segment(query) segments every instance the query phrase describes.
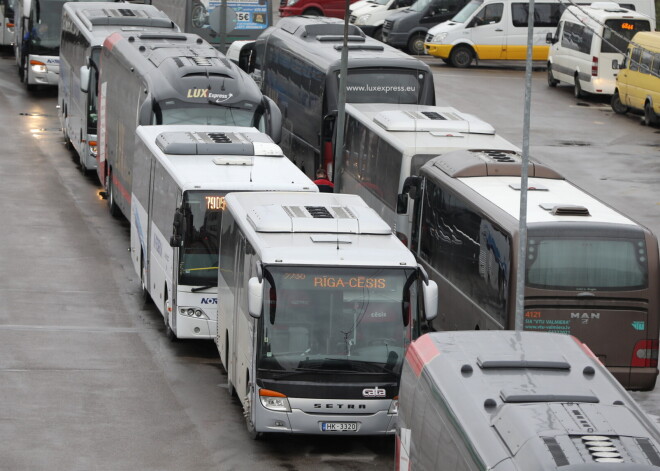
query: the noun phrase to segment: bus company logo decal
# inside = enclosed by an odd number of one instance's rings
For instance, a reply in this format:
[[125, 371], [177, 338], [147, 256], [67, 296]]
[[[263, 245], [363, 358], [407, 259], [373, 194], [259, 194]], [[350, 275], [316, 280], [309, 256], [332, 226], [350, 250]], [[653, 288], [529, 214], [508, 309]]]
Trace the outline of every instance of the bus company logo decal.
[[384, 398], [386, 397], [386, 393], [385, 389], [381, 389], [381, 388], [376, 387], [374, 388], [367, 388], [363, 389], [362, 393], [363, 397], [372, 398]]
[[157, 253], [161, 256], [162, 256], [162, 244], [159, 238], [154, 233], [154, 247]]
[[201, 300], [201, 304], [210, 304], [217, 305], [217, 298], [209, 297], [207, 298], [202, 298]]
[[366, 409], [366, 405], [364, 404], [337, 403], [316, 403], [312, 406], [316, 409], [347, 409], [351, 410], [360, 409]]
[[206, 98], [210, 100], [214, 100], [216, 102], [222, 102], [227, 100], [233, 97], [233, 93], [211, 93], [209, 89], [200, 89], [196, 88], [194, 89], [188, 89], [187, 94], [187, 98]]
[[585, 324], [589, 323], [590, 320], [596, 320], [600, 319], [600, 313], [596, 312], [585, 313], [575, 312], [571, 312], [570, 315], [571, 319], [576, 319], [581, 320], [582, 323]]
[[631, 324], [634, 329], [638, 331], [642, 331], [645, 330], [645, 321], [633, 321]]

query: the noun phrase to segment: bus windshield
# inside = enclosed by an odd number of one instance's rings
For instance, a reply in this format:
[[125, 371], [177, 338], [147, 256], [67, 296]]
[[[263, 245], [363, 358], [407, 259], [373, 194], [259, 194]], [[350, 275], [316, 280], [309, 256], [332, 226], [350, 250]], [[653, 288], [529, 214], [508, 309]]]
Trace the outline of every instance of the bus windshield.
[[0, 0], [0, 5], [4, 7], [4, 17], [7, 18], [13, 18], [14, 16], [13, 1], [11, 0], [2, 0], [1, 2]]
[[154, 124], [192, 124], [258, 127], [260, 131], [264, 131], [263, 119], [259, 119], [259, 123], [255, 123], [256, 113], [258, 106], [252, 103], [233, 104], [229, 106], [200, 102], [192, 103], [174, 99], [167, 99], [159, 102], [154, 111]]
[[225, 208], [224, 192], [186, 191], [184, 195], [182, 207], [184, 212], [183, 226], [181, 233], [184, 241], [180, 251], [179, 270], [179, 284], [183, 285], [204, 286], [217, 286], [218, 254], [219, 229], [223, 212]]
[[417, 312], [416, 270], [409, 269], [337, 267], [278, 267], [265, 268], [264, 309], [260, 321], [258, 368], [270, 371], [307, 374], [311, 372], [318, 374], [399, 374], [405, 349], [409, 343], [412, 331], [411, 314]]
[[346, 101], [350, 103], [379, 103], [412, 104], [420, 103], [422, 90], [426, 76], [425, 72], [412, 69], [351, 69], [348, 74], [346, 90], [347, 90]]
[[29, 32], [31, 44], [33, 52], [39, 52], [43, 54], [59, 55], [62, 10], [64, 1], [60, 0], [35, 0], [35, 13], [31, 20], [31, 28]]
[[451, 21], [458, 23], [462, 23], [466, 22], [477, 9], [483, 4], [483, 0], [473, 0], [466, 5], [453, 17]]
[[540, 237], [532, 236], [528, 242], [528, 258], [526, 272], [527, 286], [536, 288], [587, 291], [591, 290], [614, 291], [646, 289], [648, 285], [648, 262], [646, 246], [644, 238], [563, 237], [554, 237], [550, 236]]
[[605, 20], [605, 27], [603, 31], [603, 37], [601, 45], [601, 52], [608, 53], [618, 53], [625, 54], [629, 43], [637, 32], [642, 31], [651, 31], [649, 20], [630, 20], [632, 19], [623, 20], [616, 19]]

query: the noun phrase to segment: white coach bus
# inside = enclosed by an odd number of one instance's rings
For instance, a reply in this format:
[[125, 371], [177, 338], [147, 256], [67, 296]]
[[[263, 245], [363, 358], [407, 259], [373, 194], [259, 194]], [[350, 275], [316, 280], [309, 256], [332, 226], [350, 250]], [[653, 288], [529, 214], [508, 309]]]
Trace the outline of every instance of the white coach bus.
[[335, 185], [340, 184], [340, 192], [360, 195], [392, 228], [404, 243], [408, 243], [412, 220], [412, 208], [405, 208], [402, 214], [397, 215], [398, 196], [407, 177], [416, 174], [420, 167], [429, 160], [446, 152], [461, 149], [479, 149], [520, 150], [515, 146], [495, 133], [495, 129], [489, 124], [472, 115], [460, 112], [454, 108], [403, 104], [346, 104], [346, 123], [341, 165], [335, 165], [334, 176]]
[[113, 32], [118, 31], [147, 32], [152, 31], [166, 31], [179, 32], [178, 27], [161, 11], [150, 5], [111, 2], [105, 3], [69, 2], [64, 4], [62, 15], [62, 29], [60, 47], [60, 63], [58, 89], [59, 116], [66, 144], [76, 150], [83, 173], [88, 169], [96, 169], [97, 141], [97, 87], [100, 53], [105, 38]]
[[138, 126], [133, 163], [132, 210], [130, 215], [131, 233], [131, 256], [145, 293], [151, 297], [164, 317], [167, 335], [170, 339], [181, 338], [209, 339], [215, 337], [216, 327], [218, 253], [219, 228], [225, 207], [225, 194], [230, 191], [279, 190], [317, 192], [317, 187], [287, 158], [270, 138], [253, 128], [221, 126], [182, 125]]
[[285, 193], [272, 194], [257, 192], [228, 194], [221, 228], [218, 279], [218, 320], [216, 342], [222, 362], [228, 374], [229, 392], [237, 394], [243, 407], [249, 433], [255, 438], [264, 432], [334, 435], [377, 435], [395, 433], [399, 376], [406, 348], [423, 330], [424, 312], [427, 320], [433, 318], [437, 305], [437, 285], [428, 279], [411, 254], [392, 233], [390, 227], [357, 195]]

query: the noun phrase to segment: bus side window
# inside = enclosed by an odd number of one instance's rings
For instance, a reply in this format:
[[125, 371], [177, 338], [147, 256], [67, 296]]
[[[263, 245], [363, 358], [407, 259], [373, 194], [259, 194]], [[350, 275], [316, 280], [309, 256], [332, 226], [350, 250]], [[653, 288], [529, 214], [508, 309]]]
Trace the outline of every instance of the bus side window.
[[631, 55], [630, 56], [630, 60], [626, 62], [628, 62], [628, 68], [632, 71], [638, 71], [641, 57], [641, 48], [635, 47], [632, 51]]

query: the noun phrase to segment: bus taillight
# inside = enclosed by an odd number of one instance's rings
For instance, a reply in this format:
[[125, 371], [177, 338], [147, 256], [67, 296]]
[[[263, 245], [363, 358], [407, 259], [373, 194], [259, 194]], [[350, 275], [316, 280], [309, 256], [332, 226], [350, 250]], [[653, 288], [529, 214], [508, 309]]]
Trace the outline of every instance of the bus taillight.
[[594, 56], [593, 55], [592, 60], [591, 75], [595, 77], [598, 76], [598, 57]]
[[659, 344], [658, 340], [645, 339], [638, 341], [635, 345], [631, 361], [631, 367], [658, 367], [658, 360]]

